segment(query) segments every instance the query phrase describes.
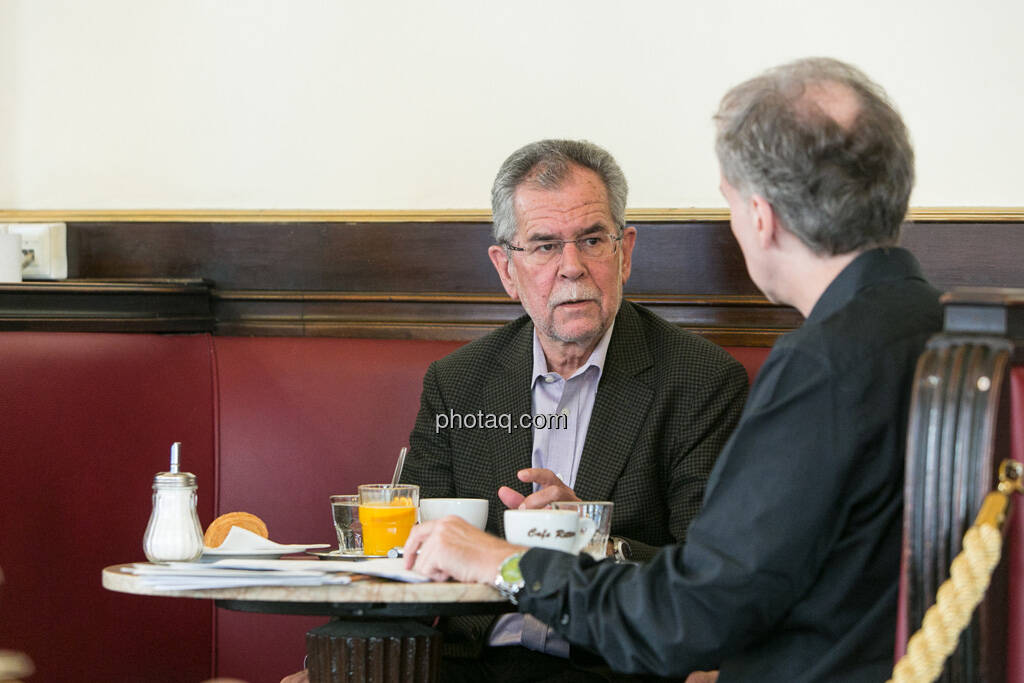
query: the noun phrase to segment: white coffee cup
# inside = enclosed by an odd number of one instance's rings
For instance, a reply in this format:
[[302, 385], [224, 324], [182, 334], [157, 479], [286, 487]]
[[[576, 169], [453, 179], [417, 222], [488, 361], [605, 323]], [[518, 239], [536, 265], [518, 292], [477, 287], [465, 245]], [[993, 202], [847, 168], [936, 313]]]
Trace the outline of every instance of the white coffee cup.
[[483, 530], [486, 526], [489, 502], [485, 499], [461, 498], [424, 498], [419, 501], [420, 520], [426, 522], [450, 515], [457, 515], [479, 529]]
[[515, 544], [554, 549], [573, 554], [578, 554], [587, 545], [594, 533], [596, 526], [593, 520], [581, 516], [574, 510], [528, 509], [504, 511], [505, 538], [510, 542]]

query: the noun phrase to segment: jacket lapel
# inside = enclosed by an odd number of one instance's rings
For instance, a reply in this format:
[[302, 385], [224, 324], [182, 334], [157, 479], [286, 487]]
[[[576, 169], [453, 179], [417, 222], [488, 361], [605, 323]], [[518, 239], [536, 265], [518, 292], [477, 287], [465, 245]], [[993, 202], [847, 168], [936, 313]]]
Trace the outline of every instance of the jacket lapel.
[[575, 494], [583, 500], [610, 500], [616, 483], [629, 459], [653, 397], [653, 391], [644, 380], [644, 374], [653, 364], [638, 314], [631, 304], [624, 300], [617, 316], [598, 390], [576, 479]]
[[490, 381], [484, 395], [489, 397], [490, 404], [483, 412], [498, 415], [509, 415], [513, 426], [510, 433], [500, 428], [487, 430], [487, 445], [493, 469], [493, 491], [502, 485], [507, 485], [526, 496], [533, 492], [530, 484], [519, 481], [517, 471], [531, 466], [532, 444], [532, 431], [528, 428], [518, 428], [519, 416], [531, 414], [532, 406], [531, 386], [533, 337], [533, 324], [525, 324], [518, 333], [502, 366]]

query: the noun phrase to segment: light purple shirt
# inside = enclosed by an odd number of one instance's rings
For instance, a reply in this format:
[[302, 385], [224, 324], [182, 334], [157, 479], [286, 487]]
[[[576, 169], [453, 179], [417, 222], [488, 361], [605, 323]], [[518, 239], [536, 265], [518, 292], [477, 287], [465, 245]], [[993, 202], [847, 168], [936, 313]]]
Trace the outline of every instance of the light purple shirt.
[[[550, 469], [569, 487], [573, 489], [614, 324], [614, 320], [587, 360], [567, 380], [555, 372], [549, 372], [546, 358], [535, 328], [533, 340], [532, 414], [549, 416], [548, 421], [552, 426], [565, 428], [533, 428], [532, 467]], [[569, 656], [569, 644], [541, 622], [529, 615], [512, 614], [499, 617], [493, 628], [488, 642], [490, 646], [519, 645], [564, 658]], [[556, 421], [559, 415], [565, 415], [565, 422]], [[541, 488], [537, 483], [533, 485], [535, 492]]]

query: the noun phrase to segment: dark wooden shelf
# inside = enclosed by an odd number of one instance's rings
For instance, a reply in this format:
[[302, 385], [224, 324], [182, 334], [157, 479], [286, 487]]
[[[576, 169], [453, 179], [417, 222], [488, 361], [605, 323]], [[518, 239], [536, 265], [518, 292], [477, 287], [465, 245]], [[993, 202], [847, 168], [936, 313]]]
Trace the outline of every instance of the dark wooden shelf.
[[0, 283], [0, 331], [145, 332], [178, 333], [210, 332], [216, 327], [211, 307], [210, 284], [202, 280], [186, 279], [155, 279], [151, 280], [71, 280], [51, 282]]

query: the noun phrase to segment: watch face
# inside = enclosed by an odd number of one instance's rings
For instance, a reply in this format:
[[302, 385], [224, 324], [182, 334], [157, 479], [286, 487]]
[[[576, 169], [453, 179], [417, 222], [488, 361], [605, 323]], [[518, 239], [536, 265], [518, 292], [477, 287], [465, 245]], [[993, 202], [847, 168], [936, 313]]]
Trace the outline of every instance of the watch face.
[[499, 567], [498, 575], [495, 581], [495, 586], [501, 594], [514, 604], [518, 604], [517, 596], [524, 587], [525, 583], [520, 570], [519, 563], [522, 553], [515, 553], [504, 560]]
[[515, 584], [523, 580], [519, 565], [521, 555], [515, 554], [504, 561], [501, 567], [500, 572], [502, 580], [510, 584]]

